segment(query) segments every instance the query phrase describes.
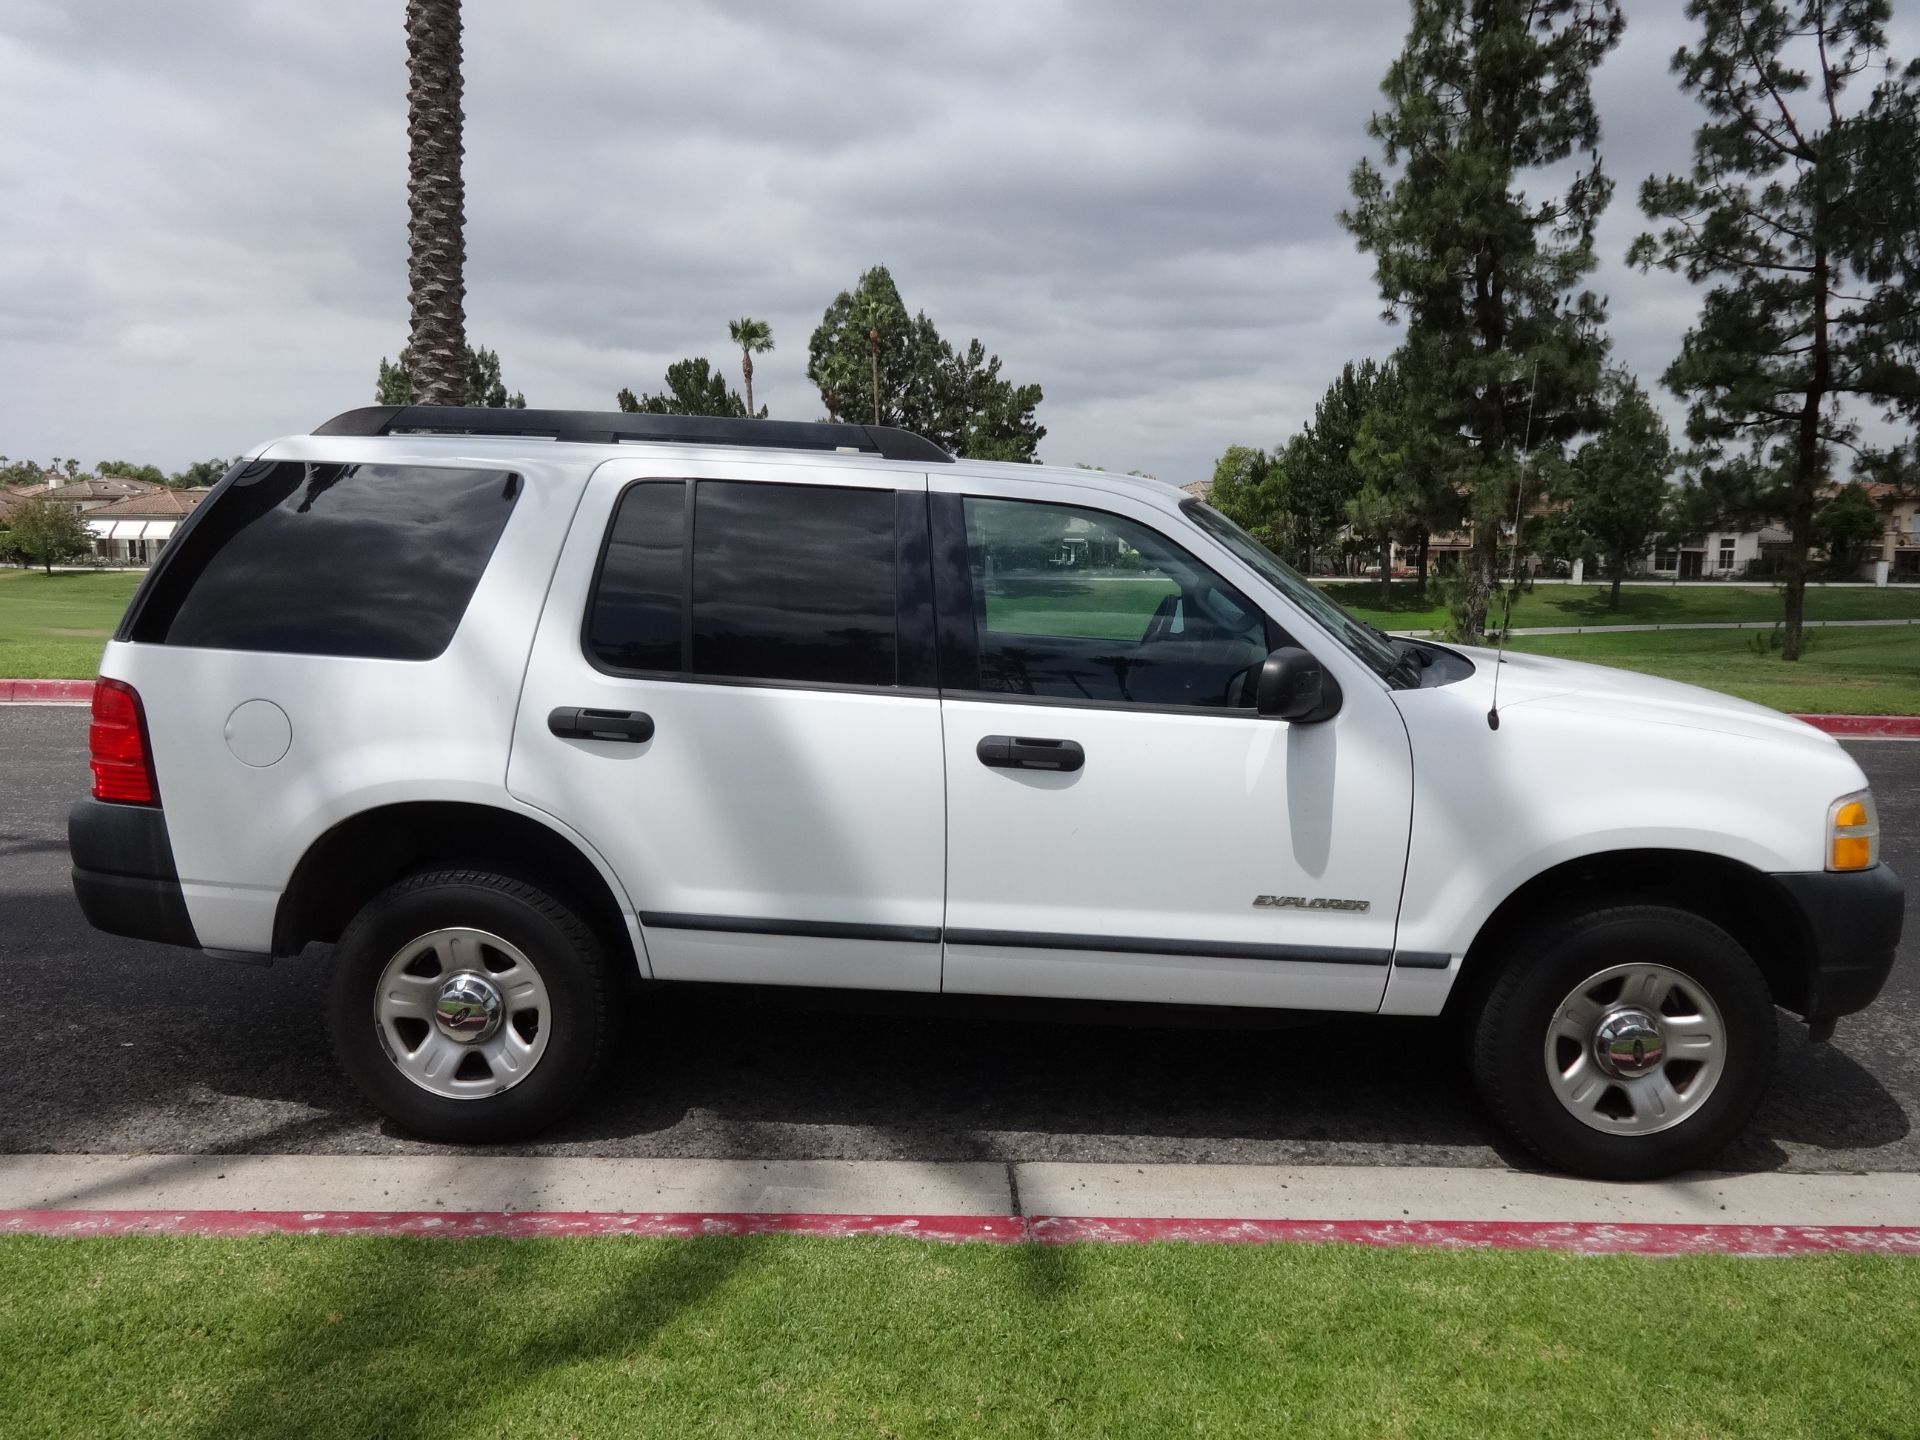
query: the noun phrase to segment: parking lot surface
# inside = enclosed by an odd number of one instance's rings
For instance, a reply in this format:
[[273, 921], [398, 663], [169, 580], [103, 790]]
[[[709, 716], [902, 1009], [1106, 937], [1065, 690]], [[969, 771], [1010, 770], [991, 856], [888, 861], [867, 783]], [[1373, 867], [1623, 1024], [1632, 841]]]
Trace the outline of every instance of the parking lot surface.
[[[653, 997], [625, 1030], [626, 1044], [601, 1093], [563, 1130], [513, 1153], [658, 1157], [1494, 1166], [1527, 1163], [1497, 1135], [1464, 1077], [1465, 1035], [1442, 1022], [1339, 1019], [1293, 1029], [1203, 1029], [1073, 1024], [946, 1015], [873, 1015], [705, 989]], [[0, 1085], [0, 1153], [63, 1152], [430, 1154], [441, 1148], [409, 1140], [358, 1099], [332, 1060], [324, 1026], [325, 952], [259, 969], [92, 932], [67, 887], [65, 808], [86, 787], [84, 708], [0, 706]], [[1753, 1125], [1719, 1162], [1732, 1170], [1920, 1171], [1920, 945], [1909, 898], [1908, 938], [1882, 1000], [1819, 1047], [1783, 1015], [1774, 1084]], [[1887, 860], [1911, 882], [1920, 881], [1920, 742], [1849, 741], [1878, 794]]]

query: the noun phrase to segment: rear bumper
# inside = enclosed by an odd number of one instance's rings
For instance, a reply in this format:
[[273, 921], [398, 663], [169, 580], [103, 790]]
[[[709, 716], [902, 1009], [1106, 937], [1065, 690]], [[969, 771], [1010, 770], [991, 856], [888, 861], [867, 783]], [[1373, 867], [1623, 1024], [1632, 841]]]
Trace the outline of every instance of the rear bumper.
[[198, 949], [199, 942], [186, 907], [171, 848], [164, 813], [157, 807], [112, 803], [83, 798], [70, 809], [68, 826], [73, 888], [83, 914], [93, 927], [108, 933]]
[[1849, 873], [1805, 872], [1773, 875], [1798, 912], [1803, 924], [1806, 992], [1801, 1010], [1809, 1021], [1829, 1020], [1861, 1010], [1875, 1000], [1894, 964], [1904, 918], [1904, 884], [1890, 868], [1880, 864], [1869, 870]]

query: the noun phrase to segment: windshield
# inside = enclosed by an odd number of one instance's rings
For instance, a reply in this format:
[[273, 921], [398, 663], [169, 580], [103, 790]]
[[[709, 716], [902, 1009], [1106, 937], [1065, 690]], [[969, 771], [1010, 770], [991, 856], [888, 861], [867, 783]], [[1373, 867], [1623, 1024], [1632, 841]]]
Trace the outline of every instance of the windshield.
[[1385, 680], [1399, 688], [1418, 682], [1409, 672], [1408, 656], [1377, 630], [1352, 616], [1306, 579], [1275, 556], [1237, 524], [1196, 499], [1184, 502], [1182, 509], [1200, 527], [1226, 547]]

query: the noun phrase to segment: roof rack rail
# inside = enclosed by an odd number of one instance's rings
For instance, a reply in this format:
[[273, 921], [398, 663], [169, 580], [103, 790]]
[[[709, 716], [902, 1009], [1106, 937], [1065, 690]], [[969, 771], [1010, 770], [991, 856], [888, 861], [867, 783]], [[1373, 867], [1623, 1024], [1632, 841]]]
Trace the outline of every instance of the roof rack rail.
[[951, 463], [954, 457], [930, 440], [901, 428], [854, 424], [542, 409], [410, 405], [363, 407], [341, 413], [313, 430], [315, 436], [380, 436], [401, 433], [438, 433], [499, 436], [549, 437], [557, 441], [604, 444], [632, 441], [856, 452], [897, 460]]

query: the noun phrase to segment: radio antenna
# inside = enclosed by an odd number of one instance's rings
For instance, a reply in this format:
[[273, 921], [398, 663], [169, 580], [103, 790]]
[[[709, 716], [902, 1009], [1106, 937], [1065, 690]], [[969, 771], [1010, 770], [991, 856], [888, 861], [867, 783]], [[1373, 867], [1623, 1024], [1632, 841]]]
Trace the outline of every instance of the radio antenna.
[[1497, 731], [1500, 724], [1498, 709], [1498, 692], [1504, 661], [1504, 651], [1510, 631], [1514, 592], [1517, 585], [1522, 513], [1526, 489], [1527, 467], [1530, 454], [1531, 434], [1537, 391], [1538, 361], [1536, 357], [1532, 369], [1528, 410], [1524, 434], [1519, 480], [1517, 484], [1509, 579], [1505, 590], [1501, 631], [1496, 650], [1496, 662], [1490, 707], [1486, 717], [1489, 728]]

